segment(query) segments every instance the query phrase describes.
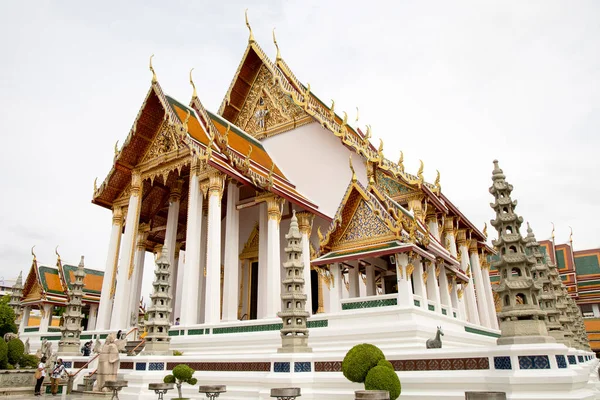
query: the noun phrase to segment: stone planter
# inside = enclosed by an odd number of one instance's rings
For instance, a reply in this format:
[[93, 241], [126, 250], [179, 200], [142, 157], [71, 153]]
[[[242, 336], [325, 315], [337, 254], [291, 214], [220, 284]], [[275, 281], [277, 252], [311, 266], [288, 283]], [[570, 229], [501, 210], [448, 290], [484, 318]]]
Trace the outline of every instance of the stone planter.
[[389, 391], [380, 390], [360, 390], [355, 392], [355, 400], [390, 400]]
[[465, 399], [468, 400], [505, 400], [507, 399], [506, 394], [505, 392], [465, 392]]
[[35, 371], [33, 368], [28, 370], [0, 370], [0, 396], [8, 396], [20, 394], [32, 394], [36, 381], [34, 375]]
[[271, 389], [270, 393], [270, 397], [276, 397], [277, 399], [286, 400], [292, 400], [296, 398], [297, 397], [301, 396], [301, 389], [299, 388], [294, 387], [292, 388], [275, 388]]

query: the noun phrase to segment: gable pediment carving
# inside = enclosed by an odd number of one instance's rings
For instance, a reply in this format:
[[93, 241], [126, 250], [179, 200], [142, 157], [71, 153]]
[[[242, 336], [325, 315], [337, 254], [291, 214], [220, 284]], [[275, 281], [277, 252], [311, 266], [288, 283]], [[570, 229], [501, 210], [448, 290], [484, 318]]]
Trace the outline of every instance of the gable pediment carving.
[[142, 159], [142, 163], [149, 161], [169, 152], [177, 150], [179, 148], [177, 136], [175, 131], [167, 122], [163, 122], [160, 127], [156, 136]]

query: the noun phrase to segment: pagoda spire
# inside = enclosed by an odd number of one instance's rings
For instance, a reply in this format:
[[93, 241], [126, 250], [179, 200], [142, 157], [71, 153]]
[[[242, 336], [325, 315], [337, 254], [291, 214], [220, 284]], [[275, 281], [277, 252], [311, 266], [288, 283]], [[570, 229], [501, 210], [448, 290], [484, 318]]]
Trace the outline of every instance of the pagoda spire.
[[281, 353], [301, 353], [312, 352], [312, 350], [308, 345], [308, 336], [309, 334], [306, 322], [309, 315], [305, 308], [307, 297], [305, 293], [304, 266], [302, 255], [302, 235], [299, 228], [295, 210], [291, 219], [289, 232], [285, 237], [288, 243], [284, 250], [286, 254], [286, 260], [283, 264], [284, 270], [284, 277], [282, 280], [282, 292], [281, 296], [282, 306], [282, 311], [278, 313], [278, 317], [282, 318], [283, 326], [281, 330], [282, 347], [277, 350]]
[[547, 312], [547, 318], [545, 319], [547, 331], [557, 342], [564, 343], [565, 339], [562, 326], [559, 321], [560, 312], [556, 307], [556, 294], [554, 291], [554, 286], [551, 280], [549, 267], [545, 259], [540, 250], [540, 246], [536, 239], [528, 221], [527, 226], [527, 235], [524, 240], [526, 243], [526, 253], [535, 258], [535, 264], [532, 269], [532, 276], [537, 285], [543, 288], [538, 294], [538, 300], [541, 309]]
[[500, 275], [500, 283], [493, 289], [500, 296], [502, 308], [498, 315], [500, 323], [501, 335], [497, 342], [501, 345], [555, 342], [554, 338], [549, 336], [545, 325], [546, 312], [539, 307], [537, 296], [542, 287], [532, 279], [532, 269], [536, 264], [535, 258], [525, 253], [525, 242], [519, 231], [523, 219], [514, 212], [518, 202], [511, 199], [512, 186], [505, 179], [505, 175], [498, 165], [498, 161], [494, 159], [494, 169], [492, 175], [493, 183], [489, 190], [496, 200], [490, 205], [496, 213], [496, 218], [490, 223], [497, 230], [498, 238], [492, 242], [499, 255], [499, 260], [493, 262], [492, 266], [498, 270]]
[[21, 300], [23, 290], [22, 275], [22, 270], [18, 276], [16, 281], [12, 288], [10, 296], [9, 306], [13, 309], [15, 316], [15, 321], [18, 326], [20, 323], [23, 311]]
[[80, 335], [82, 330], [81, 321], [83, 317], [82, 308], [82, 302], [85, 273], [84, 266], [84, 256], [81, 256], [80, 262], [74, 273], [75, 280], [72, 284], [72, 289], [68, 291], [69, 300], [65, 311], [62, 316], [61, 334], [61, 338], [58, 345], [58, 354], [63, 356], [66, 355], [72, 355], [76, 356], [80, 355]]
[[171, 304], [172, 298], [170, 291], [170, 265], [167, 253], [169, 250], [164, 246], [160, 256], [156, 261], [155, 276], [153, 283], [153, 292], [150, 296], [151, 304], [147, 311], [148, 319], [144, 324], [148, 329], [148, 333], [145, 339], [146, 343], [142, 355], [166, 355], [170, 353], [169, 347], [170, 343], [170, 338], [168, 334], [170, 327], [170, 317], [172, 310]]
[[574, 347], [572, 340], [573, 338], [573, 332], [571, 331], [572, 321], [567, 312], [568, 295], [560, 277], [556, 264], [551, 261], [550, 256], [546, 253], [545, 261], [548, 266], [549, 272], [549, 278], [556, 298], [555, 302], [555, 306], [559, 313], [558, 320], [562, 327], [564, 339], [558, 341], [569, 347]]

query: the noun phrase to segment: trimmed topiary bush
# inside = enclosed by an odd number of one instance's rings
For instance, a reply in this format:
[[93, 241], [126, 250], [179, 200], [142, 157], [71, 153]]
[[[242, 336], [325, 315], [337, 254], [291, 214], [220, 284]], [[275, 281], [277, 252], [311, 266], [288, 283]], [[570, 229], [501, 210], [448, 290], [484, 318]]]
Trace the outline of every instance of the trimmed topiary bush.
[[10, 364], [17, 365], [22, 358], [24, 354], [24, 350], [25, 348], [23, 343], [19, 338], [14, 338], [7, 343], [8, 353], [8, 361]]
[[0, 339], [0, 369], [6, 369], [8, 364], [8, 347], [6, 342], [1, 338]]
[[369, 370], [365, 380], [365, 390], [384, 390], [389, 392], [390, 396], [390, 400], [394, 400], [398, 398], [401, 392], [401, 386], [399, 378], [395, 371], [387, 366], [379, 365]]
[[163, 383], [175, 383], [178, 390], [179, 398], [182, 399], [182, 392], [181, 388], [183, 383], [187, 383], [193, 386], [197, 383], [197, 379], [193, 377], [195, 370], [185, 364], [181, 364], [176, 366], [173, 370], [171, 375], [164, 376]]
[[385, 360], [380, 360], [377, 365], [378, 366], [382, 366], [387, 367], [394, 371], [394, 368], [391, 362], [387, 360], [383, 359]]
[[345, 377], [352, 382], [363, 383], [370, 369], [378, 365], [378, 362], [385, 359], [383, 352], [376, 346], [369, 344], [359, 344], [350, 349], [347, 353], [342, 363], [342, 371]]
[[19, 363], [20, 368], [37, 368], [40, 360], [34, 355], [32, 354], [27, 354], [23, 355]]

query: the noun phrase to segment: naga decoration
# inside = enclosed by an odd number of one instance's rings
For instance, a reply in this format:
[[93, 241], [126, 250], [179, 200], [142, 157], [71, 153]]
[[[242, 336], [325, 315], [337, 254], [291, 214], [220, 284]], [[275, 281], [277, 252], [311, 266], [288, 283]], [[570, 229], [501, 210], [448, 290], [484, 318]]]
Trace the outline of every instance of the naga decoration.
[[149, 68], [152, 73], [152, 84], [156, 84], [157, 82], [157, 77], [154, 69], [152, 63], [152, 59], [154, 56], [154, 54], [153, 53], [150, 57], [149, 62]]

